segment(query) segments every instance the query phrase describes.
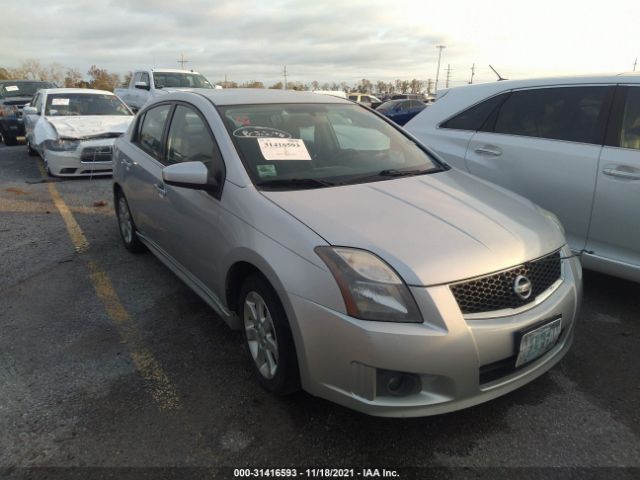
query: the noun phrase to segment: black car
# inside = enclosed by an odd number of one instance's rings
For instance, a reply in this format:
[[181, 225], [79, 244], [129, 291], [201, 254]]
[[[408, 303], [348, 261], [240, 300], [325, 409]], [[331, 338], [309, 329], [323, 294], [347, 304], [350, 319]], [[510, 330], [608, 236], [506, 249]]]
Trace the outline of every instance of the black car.
[[24, 136], [25, 132], [22, 115], [22, 110], [25, 104], [29, 103], [34, 94], [40, 89], [47, 88], [54, 88], [57, 86], [50, 82], [41, 81], [19, 80], [2, 80], [0, 83], [0, 134], [4, 142], [7, 146], [11, 146], [17, 143], [16, 137]]

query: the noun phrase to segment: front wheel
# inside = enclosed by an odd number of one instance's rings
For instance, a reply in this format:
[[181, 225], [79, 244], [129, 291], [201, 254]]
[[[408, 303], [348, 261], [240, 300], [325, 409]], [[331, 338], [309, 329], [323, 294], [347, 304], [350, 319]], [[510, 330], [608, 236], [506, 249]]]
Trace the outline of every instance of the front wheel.
[[17, 145], [17, 138], [8, 134], [3, 134], [3, 136], [4, 142], [6, 146], [13, 146]]
[[28, 156], [37, 156], [38, 154], [38, 152], [34, 149], [32, 147], [29, 140], [27, 138], [26, 144]]
[[147, 249], [137, 236], [137, 231], [126, 199], [122, 191], [117, 191], [115, 198], [115, 207], [118, 223], [120, 235], [124, 245], [131, 253], [139, 253], [143, 252]]
[[266, 279], [260, 275], [256, 274], [246, 279], [240, 294], [240, 302], [238, 312], [242, 319], [244, 340], [248, 350], [252, 367], [259, 383], [269, 392], [279, 395], [290, 394], [300, 389], [299, 371], [295, 347], [288, 320], [285, 312], [276, 292]]

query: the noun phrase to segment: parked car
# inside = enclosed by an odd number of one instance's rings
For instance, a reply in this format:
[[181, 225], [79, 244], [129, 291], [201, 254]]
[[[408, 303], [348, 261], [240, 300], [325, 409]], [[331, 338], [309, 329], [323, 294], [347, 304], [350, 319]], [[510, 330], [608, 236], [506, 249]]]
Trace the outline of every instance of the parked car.
[[427, 107], [424, 103], [417, 100], [390, 100], [377, 107], [376, 110], [392, 120], [399, 125], [403, 125]]
[[438, 153], [452, 165], [518, 193], [556, 214], [564, 226], [569, 244], [574, 252], [582, 252], [583, 267], [640, 282], [640, 217], [636, 209], [640, 199], [640, 75], [593, 76], [506, 81], [455, 88], [444, 92], [435, 103], [408, 123], [406, 128]]
[[367, 106], [371, 108], [375, 108], [384, 103], [380, 99], [373, 95], [367, 94], [355, 93], [351, 93], [348, 95], [348, 99], [355, 102], [360, 103]]
[[123, 88], [115, 88], [114, 93], [120, 97], [133, 111], [137, 111], [150, 99], [174, 89], [197, 88], [213, 89], [214, 87], [204, 76], [197, 72], [184, 70], [166, 69], [148, 69], [135, 71], [132, 76], [129, 85]]
[[406, 94], [395, 94], [391, 96], [391, 100], [415, 100], [419, 101], [424, 102], [425, 98], [424, 94], [423, 94], [404, 93]]
[[24, 80], [3, 80], [0, 84], [0, 134], [5, 145], [12, 146], [17, 144], [17, 137], [21, 137], [25, 135], [22, 113], [23, 106], [28, 103], [38, 89], [55, 87], [55, 85], [49, 82], [45, 82]]
[[27, 152], [31, 155], [40, 155], [43, 159], [48, 174], [54, 176], [90, 176], [112, 174], [112, 147], [115, 140], [127, 129], [133, 118], [133, 113], [117, 96], [110, 92], [99, 90], [62, 88], [60, 89], [44, 89], [37, 92], [30, 104], [24, 107]]
[[520, 387], [547, 371], [563, 357], [570, 345], [582, 290], [580, 262], [571, 256], [556, 217], [519, 196], [447, 166], [404, 131], [355, 103], [331, 96], [273, 90], [228, 89], [175, 92], [149, 102], [115, 144], [113, 190], [119, 228], [125, 247], [134, 252], [147, 248], [209, 304], [230, 325], [241, 329], [257, 381], [272, 393], [283, 394], [300, 389], [369, 414], [385, 416], [418, 416], [447, 412], [486, 401]]

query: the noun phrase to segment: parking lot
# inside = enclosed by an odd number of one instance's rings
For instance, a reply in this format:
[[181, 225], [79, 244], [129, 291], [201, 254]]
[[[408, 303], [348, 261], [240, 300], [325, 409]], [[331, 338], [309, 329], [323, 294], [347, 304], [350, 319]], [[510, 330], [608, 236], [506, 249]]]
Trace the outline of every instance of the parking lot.
[[240, 333], [231, 330], [191, 291], [151, 254], [132, 255], [122, 247], [114, 217], [110, 178], [62, 180], [43, 177], [40, 158], [28, 157], [24, 145], [0, 148], [0, 366], [0, 473], [20, 473], [24, 467], [353, 467], [382, 468], [429, 467], [464, 476], [472, 469], [503, 467], [558, 467], [587, 468], [590, 473], [631, 478], [640, 472], [640, 285], [585, 271], [585, 296], [572, 351], [549, 374], [504, 397], [460, 412], [418, 419], [385, 419], [368, 417], [301, 392], [285, 399], [271, 396], [254, 382]]

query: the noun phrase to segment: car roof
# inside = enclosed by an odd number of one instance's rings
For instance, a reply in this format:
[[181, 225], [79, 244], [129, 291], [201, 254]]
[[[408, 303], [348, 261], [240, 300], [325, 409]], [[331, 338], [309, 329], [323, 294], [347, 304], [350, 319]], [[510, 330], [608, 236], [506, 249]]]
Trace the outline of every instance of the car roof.
[[[199, 74], [199, 72], [191, 70], [172, 69], [168, 68], [153, 68], [149, 70], [153, 71], [151, 72], [166, 73], [176, 73], [195, 74]], [[140, 71], [145, 71], [143, 70], [137, 70]]]
[[41, 92], [47, 94], [56, 94], [60, 93], [64, 94], [67, 93], [72, 94], [70, 93], [77, 94], [103, 94], [114, 95], [113, 93], [105, 90], [90, 89], [74, 88], [50, 88], [48, 89], [42, 89]]
[[[604, 74], [596, 74], [565, 76], [543, 77], [513, 80], [507, 80], [461, 86], [449, 89], [459, 91], [471, 91], [477, 89], [481, 89], [501, 91], [513, 89], [542, 86], [584, 84], [615, 83], [640, 83], [640, 72], [622, 72], [624, 73]], [[439, 93], [442, 94], [447, 90], [441, 89]]]
[[234, 89], [193, 89], [183, 90], [183, 92], [192, 92], [208, 98], [213, 104], [222, 106], [231, 105], [268, 104], [279, 103], [295, 103], [338, 104], [352, 104], [352, 102], [337, 96], [324, 95], [320, 95], [310, 92], [293, 91], [289, 90], [236, 88]]

